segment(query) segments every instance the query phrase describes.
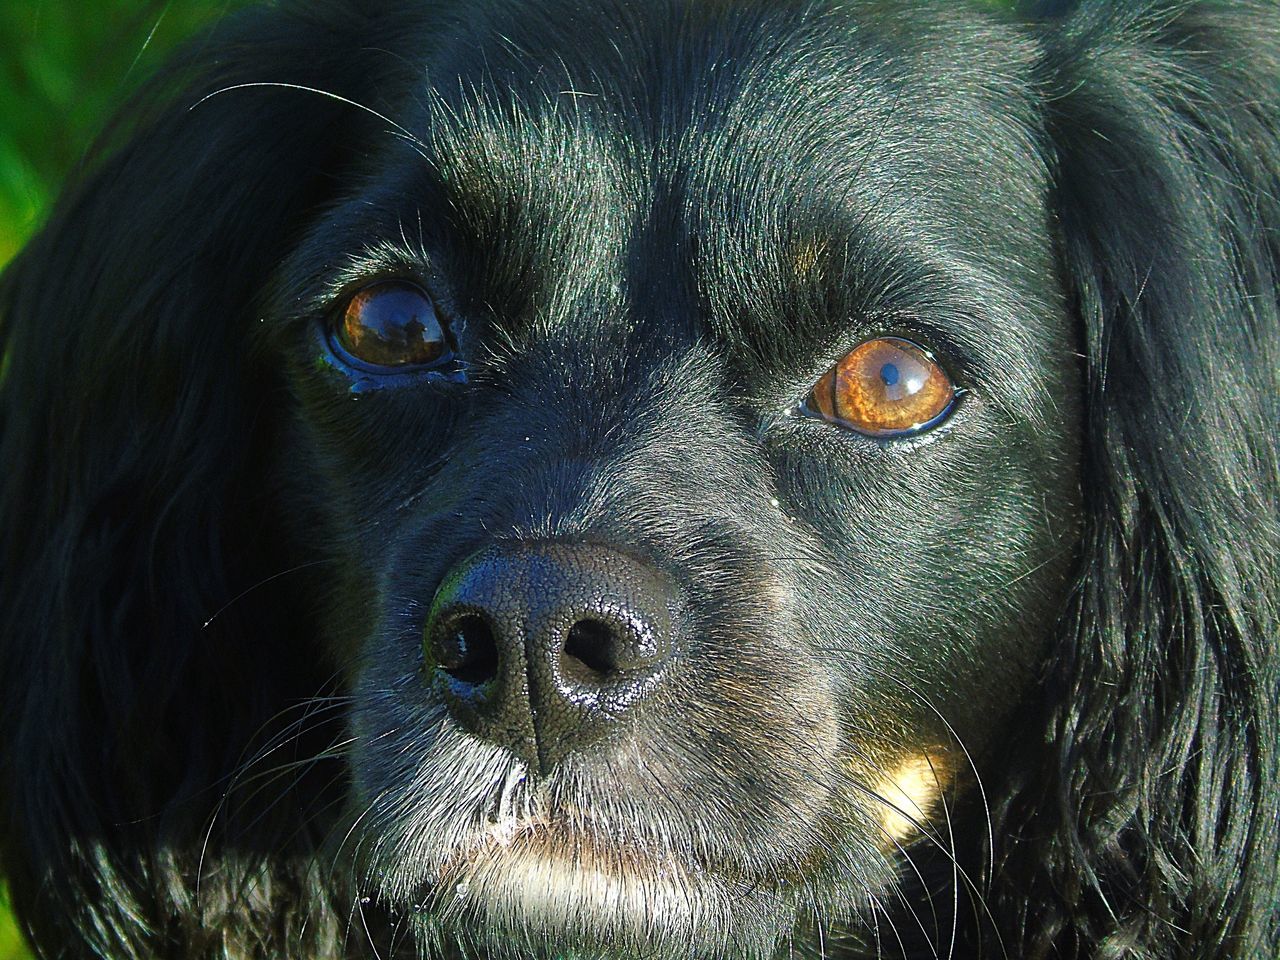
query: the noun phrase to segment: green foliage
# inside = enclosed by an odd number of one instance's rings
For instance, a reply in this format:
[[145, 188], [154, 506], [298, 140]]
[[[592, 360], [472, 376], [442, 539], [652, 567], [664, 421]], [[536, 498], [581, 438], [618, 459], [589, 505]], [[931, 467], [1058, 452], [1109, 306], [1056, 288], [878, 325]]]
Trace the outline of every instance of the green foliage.
[[14, 921], [8, 909], [7, 899], [3, 895], [3, 891], [0, 891], [0, 960], [29, 960], [30, 956]]
[[245, 0], [5, 0], [0, 5], [0, 265], [7, 261], [39, 222], [61, 182], [79, 160], [109, 113], [178, 41]]

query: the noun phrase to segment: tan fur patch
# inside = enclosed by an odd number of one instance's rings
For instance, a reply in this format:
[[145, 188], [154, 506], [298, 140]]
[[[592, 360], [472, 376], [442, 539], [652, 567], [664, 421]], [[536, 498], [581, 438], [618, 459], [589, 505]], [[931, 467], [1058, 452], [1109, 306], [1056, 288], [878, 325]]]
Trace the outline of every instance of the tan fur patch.
[[827, 241], [822, 238], [810, 238], [796, 245], [792, 254], [792, 264], [796, 274], [800, 278], [813, 281], [820, 281], [824, 273], [829, 251]]
[[875, 786], [875, 791], [882, 799], [880, 814], [881, 824], [888, 844], [897, 845], [917, 836], [933, 815], [946, 788], [952, 780], [951, 766], [943, 755], [928, 752], [906, 757], [880, 781]]

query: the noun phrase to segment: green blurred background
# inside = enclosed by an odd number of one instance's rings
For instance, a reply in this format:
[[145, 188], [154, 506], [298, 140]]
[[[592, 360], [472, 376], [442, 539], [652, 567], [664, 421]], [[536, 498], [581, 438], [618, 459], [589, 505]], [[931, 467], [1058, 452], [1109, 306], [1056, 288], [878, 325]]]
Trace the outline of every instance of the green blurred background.
[[76, 165], [109, 112], [156, 66], [178, 41], [242, 4], [242, 0], [0, 0], [0, 266], [7, 262], [38, 223], [65, 176]]
[[[178, 41], [245, 3], [241, 0], [0, 0], [0, 266], [7, 262], [41, 221], [61, 182], [76, 165], [111, 110], [149, 74]], [[4, 904], [0, 901], [0, 960], [26, 960], [30, 958]]]

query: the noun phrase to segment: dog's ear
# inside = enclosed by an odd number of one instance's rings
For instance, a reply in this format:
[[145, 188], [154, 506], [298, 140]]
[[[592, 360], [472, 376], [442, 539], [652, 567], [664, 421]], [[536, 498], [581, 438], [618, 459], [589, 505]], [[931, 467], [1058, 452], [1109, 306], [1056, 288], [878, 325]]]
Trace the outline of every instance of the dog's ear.
[[[149, 927], [161, 943], [166, 922], [182, 911], [149, 901], [141, 888], [168, 888], [176, 901], [194, 889], [194, 864], [177, 863], [165, 844], [204, 824], [250, 736], [289, 697], [315, 694], [314, 659], [290, 656], [290, 643], [307, 626], [282, 616], [281, 583], [250, 590], [297, 559], [276, 550], [271, 491], [257, 469], [282, 398], [275, 372], [249, 349], [256, 297], [303, 219], [330, 196], [343, 170], [361, 157], [361, 144], [391, 127], [372, 115], [376, 87], [404, 62], [370, 13], [333, 2], [288, 14], [275, 10], [227, 21], [214, 36], [194, 43], [143, 93], [0, 285], [0, 328], [4, 350], [0, 384], [0, 631], [4, 864], [25, 919], [56, 938], [81, 936], [98, 956], [129, 957], [147, 953], [131, 939]], [[208, 860], [205, 904], [185, 911], [192, 919], [220, 905]], [[262, 804], [275, 818], [292, 816], [267, 790]], [[220, 899], [225, 910], [255, 898], [242, 891]], [[296, 818], [280, 835], [300, 835]], [[209, 917], [210, 929], [237, 925]]]
[[[1041, 956], [1051, 940], [1059, 953], [1093, 956], [1275, 956], [1277, 885], [1277, 638], [1280, 633], [1280, 490], [1276, 435], [1280, 419], [1280, 329], [1277, 277], [1280, 252], [1280, 20], [1275, 3], [1092, 2], [1043, 17], [1045, 122], [1056, 172], [1056, 205], [1065, 278], [1078, 313], [1086, 360], [1085, 493], [1088, 515], [1082, 570], [1055, 665], [1057, 692], [1048, 722], [1058, 748], [1020, 844], [1003, 852], [1015, 899], [1028, 904], [1026, 956]], [[1022, 863], [1040, 880], [1029, 902]]]

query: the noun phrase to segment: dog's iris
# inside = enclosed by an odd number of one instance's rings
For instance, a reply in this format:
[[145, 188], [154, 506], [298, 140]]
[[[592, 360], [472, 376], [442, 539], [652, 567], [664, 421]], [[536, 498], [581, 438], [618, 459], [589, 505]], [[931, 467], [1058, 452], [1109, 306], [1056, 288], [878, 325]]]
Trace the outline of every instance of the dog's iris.
[[359, 291], [349, 298], [333, 334], [338, 346], [357, 361], [380, 367], [420, 366], [433, 363], [448, 356], [450, 349], [444, 327], [429, 296], [416, 285], [400, 281], [388, 281], [374, 284]]
[[818, 381], [805, 406], [812, 415], [870, 436], [890, 437], [914, 434], [939, 424], [950, 411], [956, 399], [956, 388], [947, 374], [925, 349], [905, 339], [886, 337], [866, 341], [850, 352]]

